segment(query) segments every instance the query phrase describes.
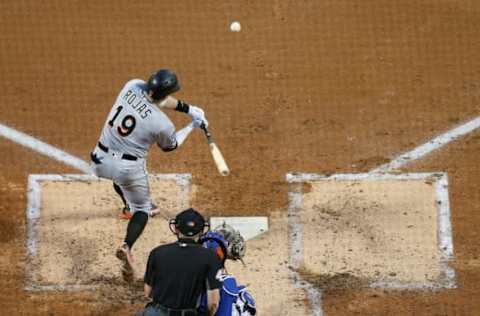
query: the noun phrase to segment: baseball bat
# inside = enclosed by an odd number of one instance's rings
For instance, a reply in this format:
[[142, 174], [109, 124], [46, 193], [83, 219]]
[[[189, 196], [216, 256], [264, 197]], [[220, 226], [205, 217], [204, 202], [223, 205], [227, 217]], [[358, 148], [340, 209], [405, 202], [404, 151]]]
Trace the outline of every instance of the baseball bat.
[[212, 135], [208, 129], [203, 123], [201, 127], [201, 128], [204, 132], [206, 136], [209, 147], [214, 161], [219, 172], [222, 176], [226, 176], [229, 175], [230, 171], [227, 165], [223, 156], [218, 147], [214, 141]]

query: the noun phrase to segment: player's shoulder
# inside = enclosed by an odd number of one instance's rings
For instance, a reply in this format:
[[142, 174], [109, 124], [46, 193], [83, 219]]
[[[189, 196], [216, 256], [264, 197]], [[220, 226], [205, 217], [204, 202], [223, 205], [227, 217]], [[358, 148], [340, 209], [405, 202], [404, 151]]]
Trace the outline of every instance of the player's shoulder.
[[176, 247], [177, 243], [175, 242], [171, 242], [173, 243], [168, 243], [160, 245], [153, 249], [152, 252], [159, 252], [167, 250], [171, 248], [172, 248]]
[[155, 257], [162, 256], [166, 253], [170, 252], [172, 248], [175, 245], [172, 243], [168, 243], [170, 244], [163, 244], [158, 246], [151, 250], [150, 255], [151, 256]]
[[124, 87], [127, 88], [136, 88], [141, 89], [145, 88], [146, 84], [146, 83], [144, 80], [140, 79], [132, 79], [128, 81], [127, 81]]

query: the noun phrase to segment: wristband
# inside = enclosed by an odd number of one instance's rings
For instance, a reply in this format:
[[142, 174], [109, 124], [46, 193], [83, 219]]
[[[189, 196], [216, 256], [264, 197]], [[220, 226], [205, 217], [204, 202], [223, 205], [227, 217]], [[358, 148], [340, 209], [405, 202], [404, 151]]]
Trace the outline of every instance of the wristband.
[[176, 107], [175, 110], [181, 112], [188, 113], [190, 105], [180, 100], [179, 99]]

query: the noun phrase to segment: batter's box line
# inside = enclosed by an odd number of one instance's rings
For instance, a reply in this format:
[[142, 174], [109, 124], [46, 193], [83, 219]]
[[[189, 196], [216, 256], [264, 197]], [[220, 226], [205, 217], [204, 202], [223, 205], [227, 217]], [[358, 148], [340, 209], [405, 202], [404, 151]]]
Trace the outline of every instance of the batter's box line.
[[289, 252], [289, 261], [291, 268], [291, 278], [293, 281], [295, 288], [302, 289], [306, 292], [314, 316], [322, 316], [323, 314], [321, 303], [321, 299], [322, 293], [310, 283], [302, 277], [298, 271], [301, 265], [302, 251], [302, 229], [298, 213], [298, 209], [302, 203], [302, 191], [297, 191], [295, 192], [288, 192], [288, 198], [289, 202], [288, 209], [288, 230]]
[[[99, 178], [93, 175], [81, 174], [31, 174], [28, 178], [26, 215], [27, 219], [27, 236], [26, 243], [27, 253], [26, 276], [26, 282], [25, 289], [28, 291], [62, 291], [66, 290], [75, 291], [90, 290], [96, 288], [96, 286], [86, 285], [43, 285], [35, 284], [36, 274], [34, 263], [36, 257], [38, 253], [38, 224], [41, 217], [41, 182], [46, 181], [60, 181], [67, 182], [71, 181], [86, 182], [92, 182], [111, 181]], [[188, 205], [191, 192], [191, 174], [181, 173], [167, 173], [165, 174], [149, 174], [149, 178], [164, 181], [168, 181], [175, 180], [178, 187], [180, 187], [181, 194], [180, 199], [183, 206]]]
[[320, 181], [368, 181], [391, 180], [403, 181], [414, 180], [422, 180], [431, 181], [435, 188], [438, 231], [437, 229], [438, 250], [440, 254], [440, 267], [444, 275], [441, 280], [434, 282], [414, 283], [390, 282], [375, 282], [369, 285], [375, 287], [395, 289], [428, 289], [455, 288], [455, 270], [449, 266], [449, 262], [454, 259], [448, 188], [448, 176], [445, 172], [392, 174], [384, 173], [340, 174], [326, 175], [307, 173], [291, 172], [286, 175], [286, 181], [291, 184], [298, 184], [289, 191], [288, 221], [289, 233], [289, 260], [293, 270], [293, 278], [296, 286], [305, 290], [310, 300], [314, 315], [322, 315], [321, 301], [322, 291], [316, 288], [296, 272], [303, 264], [303, 256], [302, 227], [299, 214], [303, 199], [302, 183]]
[[[286, 177], [288, 183], [300, 183], [318, 181], [367, 181], [390, 180], [402, 181], [415, 180], [422, 180], [431, 181], [435, 187], [438, 231], [437, 229], [438, 250], [441, 255], [441, 260], [440, 264], [445, 276], [441, 281], [434, 282], [418, 283], [382, 282], [376, 282], [371, 285], [374, 287], [383, 287], [404, 289], [408, 288], [412, 289], [417, 288], [455, 288], [455, 271], [447, 264], [454, 258], [449, 196], [448, 191], [448, 177], [446, 172], [434, 172], [432, 173], [415, 173], [393, 174], [364, 173], [362, 174], [336, 174], [328, 176], [312, 173], [289, 173]], [[291, 254], [298, 267], [301, 263], [302, 231], [300, 222], [298, 219], [298, 211], [302, 203], [302, 197], [301, 186], [299, 186], [296, 192], [291, 193], [296, 197], [290, 200], [291, 205], [289, 218], [295, 234], [294, 239], [290, 242], [296, 252]], [[295, 257], [295, 253], [299, 254]]]

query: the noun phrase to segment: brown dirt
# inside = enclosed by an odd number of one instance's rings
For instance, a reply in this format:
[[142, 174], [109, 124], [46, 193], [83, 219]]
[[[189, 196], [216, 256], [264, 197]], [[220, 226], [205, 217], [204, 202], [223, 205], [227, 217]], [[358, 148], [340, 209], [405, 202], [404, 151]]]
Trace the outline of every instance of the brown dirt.
[[316, 287], [320, 289], [325, 293], [329, 293], [333, 291], [343, 290], [360, 289], [364, 289], [368, 288], [372, 282], [372, 280], [365, 278], [361, 278], [348, 273], [321, 274], [313, 273], [307, 270], [299, 270], [300, 274], [302, 278], [308, 281]]
[[437, 215], [435, 188], [421, 180], [371, 180], [369, 181], [320, 181], [312, 183], [312, 192], [303, 195], [302, 204], [298, 212], [302, 235], [302, 264], [305, 269], [320, 276], [343, 275], [347, 273], [353, 277], [388, 283], [413, 284], [429, 284], [443, 281], [442, 257], [438, 247]]
[[[167, 154], [156, 151], [151, 155], [149, 169], [154, 172], [191, 172], [199, 191], [194, 206], [210, 214], [229, 215], [234, 214], [257, 215], [286, 210], [288, 186], [284, 182], [285, 173], [292, 171], [327, 173], [366, 171], [454, 125], [477, 116], [480, 110], [480, 40], [480, 2], [474, 0], [358, 1], [341, 0], [313, 1], [274, 0], [264, 1], [109, 1], [6, 1], [0, 2], [0, 92], [0, 121], [85, 159], [95, 143], [106, 115], [121, 85], [131, 77], [144, 77], [158, 67], [170, 67], [178, 72], [183, 88], [178, 96], [204, 107], [219, 145], [232, 170], [231, 176], [224, 178], [217, 175], [203, 136], [198, 131], [180, 150]], [[477, 132], [408, 167], [408, 171], [449, 171], [450, 191], [458, 289], [433, 292], [425, 291], [343, 290], [324, 295], [323, 306], [327, 315], [463, 315], [479, 313], [480, 251], [479, 136]], [[0, 262], [0, 310], [2, 314], [47, 315], [129, 315], [142, 304], [115, 293], [116, 283], [104, 291], [65, 293], [28, 293], [24, 291], [26, 178], [30, 173], [73, 173], [77, 171], [0, 138], [0, 202], [0, 239], [2, 250]], [[229, 33], [228, 26], [233, 19], [242, 22], [241, 33]], [[177, 124], [187, 122], [181, 114], [171, 114]]]
[[[111, 181], [54, 181], [44, 180], [40, 183], [41, 193], [40, 218], [35, 221], [36, 239], [36, 255], [32, 257], [27, 269], [32, 269], [29, 282], [34, 287], [54, 286], [56, 290], [63, 286], [71, 289], [75, 287], [96, 287], [111, 283], [117, 287], [121, 278], [121, 264], [114, 255], [114, 250], [123, 242], [127, 221], [117, 218], [123, 205], [112, 189]], [[168, 222], [161, 215], [150, 220], [140, 239], [136, 242], [133, 250], [134, 260], [135, 279], [141, 279], [144, 274], [149, 252], [158, 244], [172, 242], [176, 239], [168, 227]], [[187, 208], [189, 199], [188, 188], [184, 192], [175, 179], [168, 180], [151, 177], [152, 200], [162, 205], [162, 214], [171, 219], [179, 209]]]

